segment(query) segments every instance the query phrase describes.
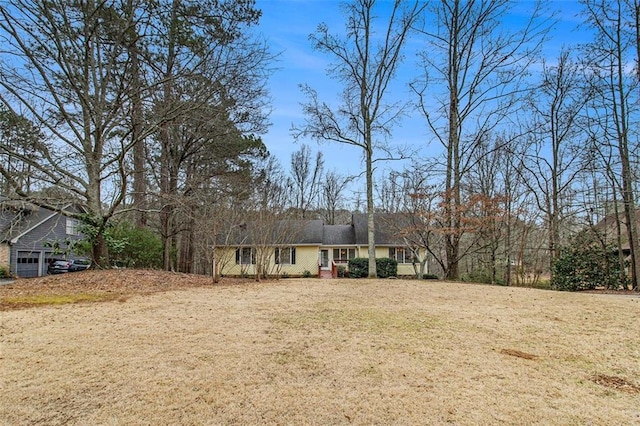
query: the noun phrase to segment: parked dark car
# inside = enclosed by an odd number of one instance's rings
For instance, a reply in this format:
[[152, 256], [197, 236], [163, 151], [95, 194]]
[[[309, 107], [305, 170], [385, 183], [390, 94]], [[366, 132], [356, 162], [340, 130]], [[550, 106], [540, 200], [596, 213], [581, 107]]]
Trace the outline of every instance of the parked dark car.
[[53, 259], [49, 262], [48, 269], [48, 274], [57, 274], [61, 273], [74, 272], [86, 270], [91, 266], [91, 260], [84, 258], [78, 259], [71, 259], [67, 260]]

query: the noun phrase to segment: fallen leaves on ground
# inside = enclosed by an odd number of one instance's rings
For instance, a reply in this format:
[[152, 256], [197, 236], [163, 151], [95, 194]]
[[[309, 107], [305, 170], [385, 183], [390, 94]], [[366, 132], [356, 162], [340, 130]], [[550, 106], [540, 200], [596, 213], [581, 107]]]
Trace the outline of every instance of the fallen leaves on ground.
[[210, 276], [152, 270], [138, 270], [123, 269], [119, 270], [93, 270], [25, 279], [18, 279], [12, 283], [0, 286], [0, 310], [16, 309], [34, 306], [28, 303], [12, 303], [11, 300], [35, 296], [83, 295], [88, 294], [111, 296], [104, 300], [121, 299], [131, 295], [152, 293], [198, 287], [218, 285], [228, 285], [251, 282], [249, 279], [240, 279], [224, 278], [218, 283], [214, 283]]
[[621, 377], [604, 375], [600, 374], [595, 376], [592, 380], [599, 385], [629, 393], [640, 393], [640, 386], [636, 385], [633, 383]]

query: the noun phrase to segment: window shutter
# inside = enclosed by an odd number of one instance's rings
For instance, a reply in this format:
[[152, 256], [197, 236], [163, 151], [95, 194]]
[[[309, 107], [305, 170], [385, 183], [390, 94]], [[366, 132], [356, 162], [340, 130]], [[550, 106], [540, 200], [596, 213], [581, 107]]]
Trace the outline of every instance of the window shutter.
[[240, 252], [241, 248], [236, 248], [235, 256], [236, 264], [240, 264]]
[[275, 264], [280, 264], [280, 250], [279, 248], [275, 248], [274, 253]]
[[296, 251], [295, 247], [292, 247], [291, 250], [291, 265], [296, 264]]

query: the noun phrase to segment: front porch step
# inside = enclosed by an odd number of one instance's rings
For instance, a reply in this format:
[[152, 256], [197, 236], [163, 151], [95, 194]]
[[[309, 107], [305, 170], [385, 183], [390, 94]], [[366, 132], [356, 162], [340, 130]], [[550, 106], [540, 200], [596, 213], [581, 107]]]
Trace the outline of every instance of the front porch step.
[[332, 279], [333, 277], [331, 271], [327, 270], [324, 270], [320, 271], [320, 278], [323, 279]]

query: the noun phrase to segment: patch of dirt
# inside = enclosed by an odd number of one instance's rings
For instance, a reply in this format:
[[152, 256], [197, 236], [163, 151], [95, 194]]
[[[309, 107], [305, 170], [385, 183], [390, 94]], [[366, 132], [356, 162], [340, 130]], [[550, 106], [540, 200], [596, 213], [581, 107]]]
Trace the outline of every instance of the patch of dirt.
[[517, 350], [511, 349], [502, 349], [499, 353], [529, 360], [533, 360], [538, 359], [538, 356]]
[[25, 279], [18, 279], [12, 283], [0, 286], [0, 311], [5, 310], [27, 308], [33, 306], [28, 304], [9, 303], [6, 299], [43, 295], [47, 296], [88, 294], [106, 295], [105, 300], [126, 300], [129, 296], [137, 294], [144, 294], [207, 286], [214, 286], [239, 284], [253, 282], [249, 279], [222, 278], [219, 283], [214, 283], [211, 277], [200, 275], [169, 272], [154, 270], [122, 270], [93, 270]]
[[621, 377], [604, 375], [600, 374], [593, 377], [592, 381], [602, 386], [625, 392], [634, 394], [636, 393], [640, 393], [640, 386], [637, 385]]

